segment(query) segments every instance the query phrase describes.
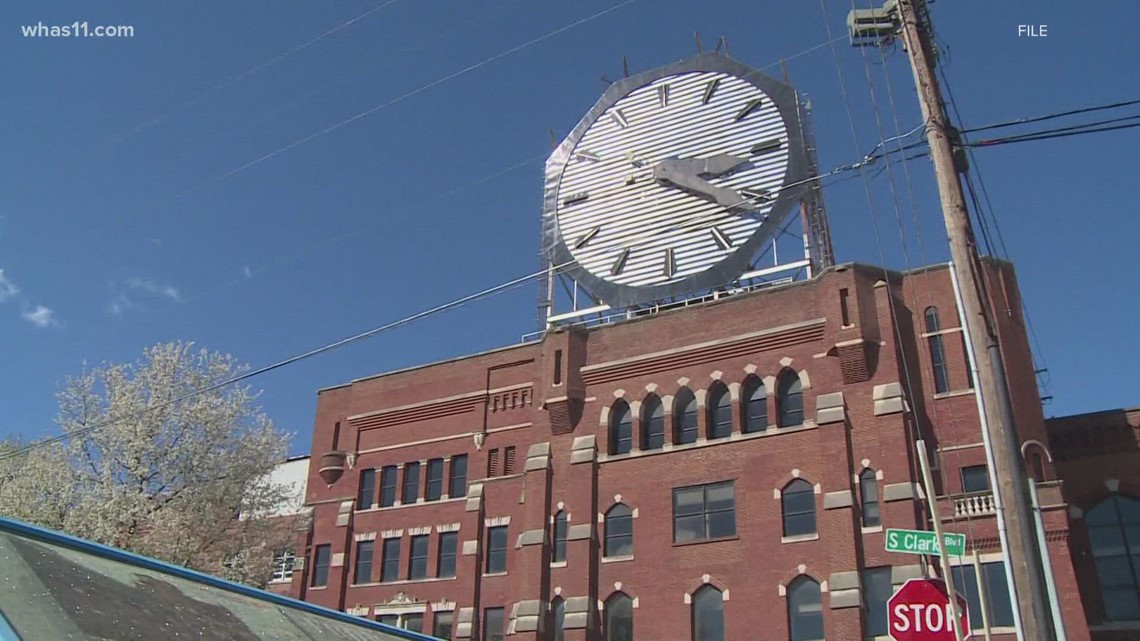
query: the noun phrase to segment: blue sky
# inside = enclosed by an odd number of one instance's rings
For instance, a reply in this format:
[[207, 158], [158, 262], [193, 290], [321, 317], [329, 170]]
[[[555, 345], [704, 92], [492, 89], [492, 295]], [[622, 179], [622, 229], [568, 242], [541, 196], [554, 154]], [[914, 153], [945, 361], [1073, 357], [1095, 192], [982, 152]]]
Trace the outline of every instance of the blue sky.
[[[847, 0], [816, 2], [613, 0], [467, 2], [428, 0], [278, 3], [266, 1], [138, 2], [6, 3], [0, 10], [0, 80], [5, 88], [0, 148], [0, 435], [53, 435], [57, 386], [87, 363], [131, 360], [156, 341], [189, 340], [259, 366], [534, 271], [537, 267], [543, 159], [550, 149], [550, 131], [564, 136], [605, 89], [600, 77], [620, 78], [624, 54], [635, 73], [689, 56], [699, 31], [707, 48], [725, 35], [734, 58], [778, 76], [778, 60], [811, 50], [787, 63], [793, 84], [812, 99], [822, 167], [851, 163], [879, 141], [875, 105], [889, 135], [920, 123], [910, 70], [903, 53], [819, 45], [844, 34]], [[1140, 291], [1134, 269], [1137, 130], [981, 149], [976, 155], [1048, 366], [1048, 416], [1140, 404], [1134, 372], [1140, 349], [1133, 333]], [[967, 127], [1136, 97], [1140, 46], [1133, 33], [1140, 7], [1116, 2], [1114, 19], [1055, 0], [1016, 0], [1002, 3], [935, 3], [932, 8], [944, 49], [943, 64]], [[537, 286], [527, 286], [254, 379], [265, 409], [280, 427], [297, 433], [293, 452], [307, 452], [318, 389], [361, 376], [508, 344], [535, 329]], [[900, 168], [894, 169], [908, 249], [905, 257], [885, 172], [873, 180], [870, 209], [861, 180], [844, 181], [825, 190], [838, 259], [880, 263], [872, 221], [878, 220], [886, 262], [895, 269], [948, 259], [929, 160], [910, 162], [918, 215], [912, 211]], [[25, 38], [19, 25], [74, 23], [133, 26], [133, 38]], [[1048, 24], [1048, 38], [1018, 38], [1017, 24]], [[854, 143], [837, 72], [838, 58], [858, 139]]]

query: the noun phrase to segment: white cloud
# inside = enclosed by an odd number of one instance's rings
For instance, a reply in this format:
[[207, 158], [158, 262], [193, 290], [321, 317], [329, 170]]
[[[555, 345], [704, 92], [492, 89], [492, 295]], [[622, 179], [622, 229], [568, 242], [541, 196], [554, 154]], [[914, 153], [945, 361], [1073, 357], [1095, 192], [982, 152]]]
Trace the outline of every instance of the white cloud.
[[248, 280], [248, 278], [252, 278], [253, 274], [252, 270], [247, 266], [243, 266], [243, 274]]
[[110, 288], [113, 296], [106, 306], [107, 312], [113, 315], [121, 315], [131, 310], [144, 310], [148, 308], [147, 300], [164, 299], [176, 303], [182, 303], [184, 300], [178, 288], [168, 284], [161, 284], [149, 279], [137, 277], [132, 277], [120, 283], [110, 282]]
[[153, 280], [138, 278], [132, 278], [127, 281], [128, 287], [136, 291], [143, 292], [167, 298], [174, 302], [183, 302], [178, 289], [170, 285], [164, 285], [156, 284]]
[[0, 302], [4, 302], [19, 294], [20, 290], [5, 273], [3, 269], [0, 269]]
[[22, 317], [38, 327], [56, 326], [59, 323], [54, 319], [54, 311], [42, 305], [38, 305], [33, 309], [22, 311]]

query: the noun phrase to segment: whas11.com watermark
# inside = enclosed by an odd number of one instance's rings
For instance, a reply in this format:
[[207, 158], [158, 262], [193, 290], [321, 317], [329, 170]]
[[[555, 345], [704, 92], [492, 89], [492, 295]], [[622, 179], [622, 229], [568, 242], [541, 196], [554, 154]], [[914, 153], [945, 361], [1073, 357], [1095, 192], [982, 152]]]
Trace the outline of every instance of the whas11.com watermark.
[[129, 25], [92, 25], [85, 21], [77, 21], [70, 24], [51, 25], [40, 22], [34, 25], [21, 25], [22, 36], [29, 38], [129, 38], [134, 37], [134, 27]]

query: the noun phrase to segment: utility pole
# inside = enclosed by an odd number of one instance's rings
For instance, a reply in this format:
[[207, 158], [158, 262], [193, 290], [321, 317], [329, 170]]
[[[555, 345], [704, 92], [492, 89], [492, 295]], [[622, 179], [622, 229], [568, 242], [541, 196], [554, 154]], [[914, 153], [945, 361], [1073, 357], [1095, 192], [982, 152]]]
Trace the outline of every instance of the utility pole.
[[984, 409], [983, 429], [987, 429], [993, 453], [995, 488], [1005, 509], [1009, 559], [1014, 580], [1010, 596], [1020, 615], [1022, 638], [1028, 641], [1048, 641], [1055, 638], [1045, 597], [1044, 582], [1027, 487], [1027, 477], [1020, 450], [1020, 442], [1014, 426], [1007, 382], [992, 312], [980, 286], [982, 276], [980, 260], [953, 154], [949, 123], [944, 110], [940, 89], [934, 74], [934, 53], [924, 0], [897, 0], [899, 34], [909, 55], [924, 120], [955, 272], [961, 287], [963, 311], [977, 370], [976, 380]]

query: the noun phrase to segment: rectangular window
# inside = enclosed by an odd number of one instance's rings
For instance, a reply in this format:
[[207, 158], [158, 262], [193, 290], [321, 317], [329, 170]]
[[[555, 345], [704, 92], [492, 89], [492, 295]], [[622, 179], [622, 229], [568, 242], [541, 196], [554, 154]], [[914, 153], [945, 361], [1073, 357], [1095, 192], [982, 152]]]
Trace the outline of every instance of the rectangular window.
[[487, 529], [487, 548], [486, 573], [501, 573], [507, 571], [508, 526], [494, 526]]
[[399, 626], [409, 631], [421, 633], [423, 632], [423, 621], [424, 615], [421, 613], [411, 613], [402, 615], [403, 620], [401, 626]]
[[882, 567], [865, 570], [862, 574], [863, 601], [865, 628], [865, 637], [884, 636], [888, 634], [888, 613], [887, 602], [895, 590], [891, 582], [891, 567]]
[[399, 621], [399, 615], [393, 614], [383, 614], [377, 616], [377, 621], [384, 624], [394, 627], [398, 627]]
[[942, 336], [940, 334], [927, 337], [935, 385], [935, 393], [944, 393], [949, 391], [949, 379]]
[[388, 507], [395, 504], [397, 493], [397, 466], [384, 466], [381, 471], [381, 479], [380, 502], [380, 507]]
[[292, 548], [283, 548], [274, 551], [272, 571], [270, 582], [285, 582], [291, 580], [294, 572], [295, 556], [294, 552]]
[[499, 450], [496, 448], [488, 451], [487, 468], [487, 477], [489, 478], [497, 476], [499, 457]]
[[333, 434], [332, 439], [332, 445], [331, 449], [335, 451], [339, 449], [339, 443], [341, 423], [337, 421], [334, 426]]
[[984, 492], [989, 491], [989, 479], [987, 465], [961, 467], [962, 492], [967, 493]]
[[389, 538], [383, 540], [383, 552], [380, 582], [390, 582], [399, 580], [400, 548], [400, 538]]
[[416, 535], [411, 537], [411, 547], [409, 560], [408, 579], [412, 580], [427, 578], [428, 559], [429, 535]]
[[365, 469], [361, 471], [357, 501], [357, 509], [368, 509], [373, 506], [375, 495], [375, 485], [376, 481], [374, 469]]
[[735, 535], [735, 505], [734, 482], [729, 481], [707, 485], [673, 489], [673, 539], [675, 543], [730, 537]]
[[503, 475], [510, 475], [514, 473], [515, 467], [515, 454], [516, 450], [515, 446], [507, 446], [504, 450], [504, 458]]
[[[1012, 627], [1014, 624], [1012, 607], [1007, 586], [1004, 564], [999, 562], [981, 563], [984, 588], [989, 608], [990, 626]], [[977, 581], [973, 564], [952, 567], [955, 589], [967, 600], [971, 625], [975, 629], [980, 629], [982, 625], [981, 601], [978, 597]]]
[[313, 553], [313, 559], [311, 579], [310, 587], [322, 587], [326, 586], [328, 582], [329, 566], [331, 558], [331, 545], [325, 544], [316, 546]]
[[359, 541], [357, 545], [353, 578], [353, 584], [367, 583], [371, 581], [374, 541]]
[[562, 350], [555, 350], [554, 361], [553, 384], [559, 386], [562, 382], [562, 358], [563, 354]]
[[973, 376], [971, 364], [965, 338], [965, 333], [964, 330], [961, 334], [963, 357], [965, 364], [967, 386], [970, 390], [974, 388]]
[[435, 501], [441, 498], [443, 490], [443, 476], [444, 462], [442, 458], [430, 459], [427, 464], [427, 477], [425, 495], [425, 500], [430, 501]]
[[446, 532], [439, 535], [439, 544], [437, 568], [437, 577], [452, 577], [456, 576], [456, 568], [458, 532]]
[[433, 617], [433, 625], [432, 636], [441, 639], [447, 640], [451, 639], [453, 623], [453, 612], [434, 612]]
[[848, 302], [849, 292], [847, 288], [841, 288], [839, 291], [839, 296], [841, 316], [841, 322], [842, 326], [846, 327], [851, 325], [849, 313]]
[[880, 508], [878, 499], [877, 480], [875, 473], [869, 469], [860, 474], [861, 515], [863, 528], [881, 526], [881, 519]]
[[467, 483], [467, 470], [468, 456], [465, 454], [453, 456], [451, 460], [448, 495], [452, 498], [456, 498], [465, 496], [467, 491], [466, 487]]
[[485, 608], [484, 612], [483, 629], [483, 641], [503, 641], [504, 625], [504, 612], [503, 608]]
[[410, 462], [405, 464], [404, 469], [403, 490], [401, 500], [403, 504], [411, 504], [416, 502], [419, 497], [420, 473], [420, 462]]

